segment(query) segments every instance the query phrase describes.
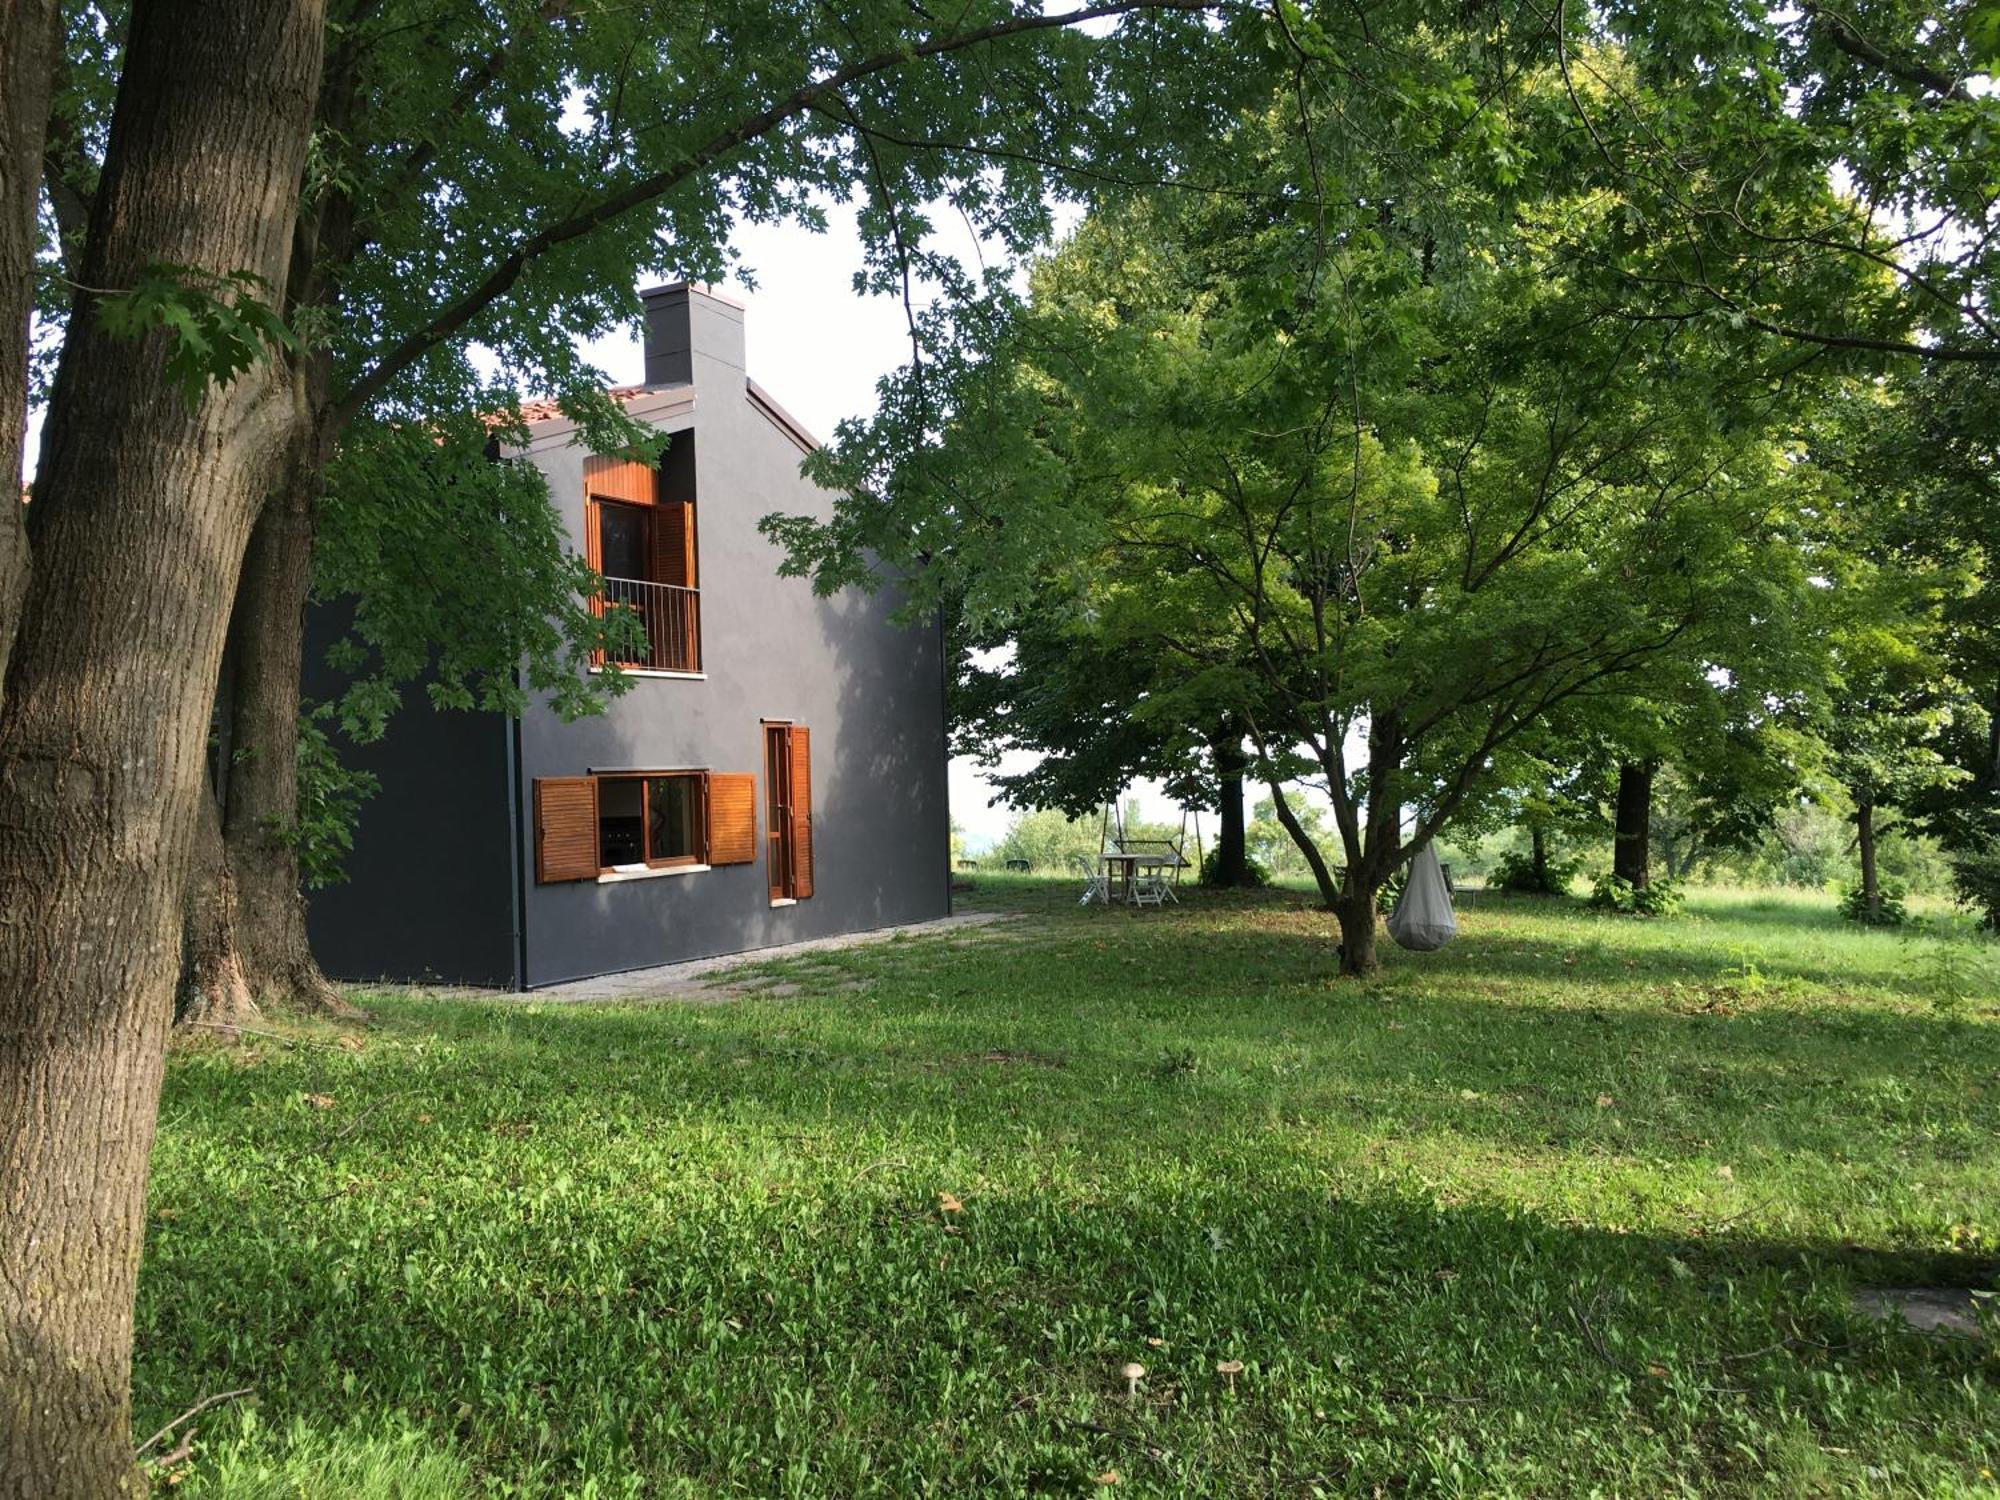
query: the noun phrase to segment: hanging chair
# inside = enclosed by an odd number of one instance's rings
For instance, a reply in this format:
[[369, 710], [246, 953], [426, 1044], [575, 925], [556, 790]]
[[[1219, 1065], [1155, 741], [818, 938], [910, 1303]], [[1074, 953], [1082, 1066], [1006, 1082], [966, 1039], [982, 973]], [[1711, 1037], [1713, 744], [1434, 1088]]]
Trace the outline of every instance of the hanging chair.
[[1456, 925], [1449, 893], [1434, 845], [1427, 842], [1413, 859], [1404, 888], [1386, 922], [1391, 938], [1403, 949], [1420, 952], [1439, 950], [1456, 936]]

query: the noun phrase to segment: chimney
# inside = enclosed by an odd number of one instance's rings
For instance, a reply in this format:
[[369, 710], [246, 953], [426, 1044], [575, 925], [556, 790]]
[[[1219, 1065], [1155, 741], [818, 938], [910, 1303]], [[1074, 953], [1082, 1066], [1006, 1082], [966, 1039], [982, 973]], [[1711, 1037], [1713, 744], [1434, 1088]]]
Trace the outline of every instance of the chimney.
[[719, 384], [740, 389], [745, 379], [744, 309], [740, 303], [682, 281], [641, 291], [645, 311], [644, 384], [651, 386], [692, 384], [698, 387]]

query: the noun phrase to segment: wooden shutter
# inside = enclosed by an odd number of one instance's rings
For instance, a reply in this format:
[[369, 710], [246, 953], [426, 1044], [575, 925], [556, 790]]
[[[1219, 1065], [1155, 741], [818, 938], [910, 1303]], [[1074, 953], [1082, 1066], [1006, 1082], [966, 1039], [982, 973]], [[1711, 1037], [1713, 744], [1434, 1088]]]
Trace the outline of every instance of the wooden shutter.
[[708, 863], [712, 865], [754, 863], [756, 849], [756, 777], [748, 773], [709, 773], [708, 778]]
[[790, 781], [793, 857], [793, 893], [797, 899], [811, 898], [814, 888], [814, 862], [812, 845], [809, 732], [805, 727], [793, 726], [789, 732]]
[[593, 777], [534, 779], [534, 811], [537, 882], [548, 883], [593, 879], [600, 873], [597, 786]]
[[656, 502], [656, 477], [654, 469], [635, 461], [593, 455], [586, 458], [584, 469], [585, 488], [587, 496], [649, 506]]
[[693, 516], [692, 506], [684, 502], [665, 502], [656, 509], [653, 531], [654, 557], [654, 582], [686, 588], [695, 588]]

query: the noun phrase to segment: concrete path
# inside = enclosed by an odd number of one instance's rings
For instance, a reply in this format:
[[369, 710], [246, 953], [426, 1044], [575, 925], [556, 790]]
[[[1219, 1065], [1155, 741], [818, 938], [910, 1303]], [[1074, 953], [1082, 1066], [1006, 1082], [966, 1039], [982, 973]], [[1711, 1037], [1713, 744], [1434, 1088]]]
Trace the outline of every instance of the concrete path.
[[717, 978], [733, 971], [813, 953], [846, 949], [889, 940], [902, 935], [924, 936], [985, 927], [1015, 919], [1014, 913], [970, 912], [922, 922], [788, 944], [573, 981], [536, 989], [521, 999], [577, 1001], [683, 997], [730, 998], [746, 992], [780, 995], [798, 990], [796, 985], [732, 985]]

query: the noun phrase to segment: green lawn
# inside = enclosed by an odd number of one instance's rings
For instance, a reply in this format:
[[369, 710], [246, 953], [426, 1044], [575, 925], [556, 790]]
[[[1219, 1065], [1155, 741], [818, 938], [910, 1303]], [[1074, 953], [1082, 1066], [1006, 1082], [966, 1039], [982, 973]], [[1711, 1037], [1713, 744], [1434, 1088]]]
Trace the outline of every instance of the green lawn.
[[[1066, 886], [983, 877], [972, 904], [1021, 914], [1010, 923], [762, 966], [796, 994], [615, 1006], [375, 995], [376, 1026], [357, 1037], [183, 1052], [167, 1081], [138, 1316], [137, 1423], [143, 1434], [210, 1392], [252, 1385], [257, 1397], [207, 1415], [181, 1495], [1352, 1495], [1991, 1494], [2000, 1464], [2000, 1362], [1989, 1343], [1928, 1339], [1852, 1313], [1851, 1289], [1874, 1283], [1990, 1284], [2000, 1228], [2000, 1041], [1990, 951], [1844, 928], [1823, 902], [1698, 893], [1686, 916], [1645, 924], [1561, 904], [1474, 897], [1445, 953], [1396, 953], [1370, 986], [1332, 979], [1333, 919], [1291, 895], [1204, 899], [1161, 912], [1077, 911]], [[1132, 1399], [1118, 1368], [1148, 1367]]]

